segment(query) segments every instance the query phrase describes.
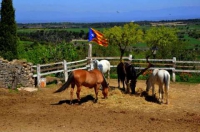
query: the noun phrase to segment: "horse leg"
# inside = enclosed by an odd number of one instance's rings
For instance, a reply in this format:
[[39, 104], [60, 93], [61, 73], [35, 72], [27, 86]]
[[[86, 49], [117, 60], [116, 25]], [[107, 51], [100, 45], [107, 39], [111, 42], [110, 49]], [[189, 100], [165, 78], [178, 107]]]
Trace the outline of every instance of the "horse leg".
[[160, 84], [159, 87], [159, 102], [162, 103], [163, 103], [163, 85]]
[[168, 99], [168, 91], [169, 87], [167, 86], [165, 86], [165, 92], [166, 104], [169, 104]]
[[108, 70], [107, 74], [108, 78], [107, 76], [108, 80], [108, 85], [110, 82], [110, 71]]
[[129, 80], [127, 78], [125, 82], [126, 84], [126, 91], [124, 92], [129, 93], [130, 93], [130, 87]]
[[153, 83], [152, 88], [152, 96], [155, 97], [155, 87]]
[[77, 86], [77, 90], [76, 93], [79, 105], [80, 103], [81, 105], [80, 96], [81, 86]]
[[135, 94], [136, 82], [136, 80], [131, 80], [130, 85], [131, 89], [131, 93], [134, 94]]
[[125, 80], [122, 80], [123, 89], [125, 90]]
[[119, 77], [118, 78], [118, 88], [120, 88], [120, 81], [121, 81]]
[[70, 93], [70, 105], [74, 104], [73, 103], [73, 94], [74, 88], [71, 88]]
[[70, 105], [74, 104], [73, 103], [73, 93], [75, 85], [74, 83], [71, 84], [70, 97]]
[[94, 99], [94, 103], [97, 103], [98, 99], [98, 91], [101, 85], [99, 84], [98, 84], [94, 87], [96, 98]]
[[120, 80], [118, 76], [118, 88], [120, 88]]

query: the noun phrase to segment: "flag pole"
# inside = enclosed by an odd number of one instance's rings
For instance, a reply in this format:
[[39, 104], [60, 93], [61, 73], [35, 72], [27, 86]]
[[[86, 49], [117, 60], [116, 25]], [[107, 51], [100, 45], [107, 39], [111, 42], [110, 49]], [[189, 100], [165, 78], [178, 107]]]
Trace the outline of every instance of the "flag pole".
[[94, 69], [92, 62], [92, 45], [93, 44], [89, 43], [88, 54], [88, 56], [90, 67], [89, 71], [90, 70]]

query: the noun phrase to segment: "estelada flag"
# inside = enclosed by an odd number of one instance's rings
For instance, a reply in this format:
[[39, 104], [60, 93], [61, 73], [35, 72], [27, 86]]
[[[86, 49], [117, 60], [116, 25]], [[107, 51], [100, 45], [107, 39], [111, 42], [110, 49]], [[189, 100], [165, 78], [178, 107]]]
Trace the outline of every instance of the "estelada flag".
[[95, 42], [100, 45], [103, 46], [107, 47], [108, 45], [108, 41], [107, 40], [102, 33], [92, 28], [90, 28], [89, 31], [89, 41], [91, 41]]

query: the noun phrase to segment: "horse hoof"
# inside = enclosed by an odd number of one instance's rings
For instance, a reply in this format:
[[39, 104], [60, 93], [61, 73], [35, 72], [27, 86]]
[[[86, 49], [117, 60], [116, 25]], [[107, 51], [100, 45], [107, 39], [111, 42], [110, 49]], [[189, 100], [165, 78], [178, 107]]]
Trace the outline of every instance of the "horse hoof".
[[164, 101], [159, 101], [160, 106], [163, 102]]
[[96, 99], [92, 102], [97, 103], [97, 100]]
[[73, 105], [73, 102], [71, 100], [69, 104], [72, 105]]

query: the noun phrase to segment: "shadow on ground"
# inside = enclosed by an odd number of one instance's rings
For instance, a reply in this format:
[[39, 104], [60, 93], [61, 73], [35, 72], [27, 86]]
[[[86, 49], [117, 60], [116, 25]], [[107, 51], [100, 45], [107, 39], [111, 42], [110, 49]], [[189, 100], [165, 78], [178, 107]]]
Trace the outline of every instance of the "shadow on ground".
[[[159, 100], [157, 100], [159, 99], [155, 97], [157, 96], [151, 96], [146, 93], [147, 92], [140, 89], [139, 90], [134, 93], [135, 94], [129, 93], [131, 96], [142, 97], [144, 97], [146, 101], [155, 103], [160, 104]], [[127, 93], [126, 93], [124, 88], [120, 88], [112, 86], [110, 86], [110, 91], [115, 90], [113, 89], [118, 89], [124, 94], [129, 94]]]
[[[73, 100], [73, 104], [80, 104], [85, 103], [89, 101], [94, 101], [95, 98], [91, 95], [86, 95], [88, 96], [82, 97], [80, 102], [76, 99]], [[57, 103], [51, 104], [52, 105], [61, 105], [65, 103], [71, 105], [70, 102], [70, 100], [62, 100]]]
[[159, 99], [155, 97], [157, 96], [151, 96], [146, 93], [146, 91], [143, 91], [140, 96], [142, 97], [146, 97], [145, 98], [146, 101], [155, 103], [160, 104], [159, 100], [157, 100]]

